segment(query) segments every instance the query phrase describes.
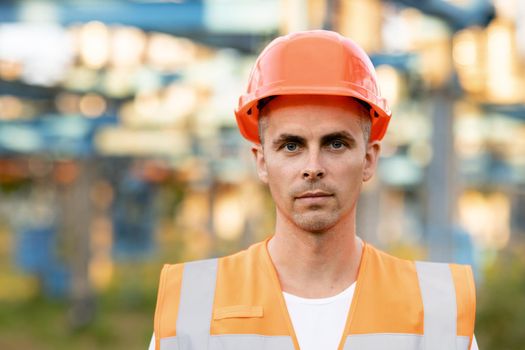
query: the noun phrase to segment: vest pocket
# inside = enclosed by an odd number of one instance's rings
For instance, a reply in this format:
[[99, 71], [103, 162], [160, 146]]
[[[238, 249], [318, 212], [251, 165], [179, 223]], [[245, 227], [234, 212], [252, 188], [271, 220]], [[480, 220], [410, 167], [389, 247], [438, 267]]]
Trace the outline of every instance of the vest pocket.
[[219, 320], [227, 318], [248, 318], [263, 317], [263, 307], [261, 306], [237, 305], [233, 305], [235, 306], [230, 306], [218, 308], [214, 310], [213, 317], [214, 320]]

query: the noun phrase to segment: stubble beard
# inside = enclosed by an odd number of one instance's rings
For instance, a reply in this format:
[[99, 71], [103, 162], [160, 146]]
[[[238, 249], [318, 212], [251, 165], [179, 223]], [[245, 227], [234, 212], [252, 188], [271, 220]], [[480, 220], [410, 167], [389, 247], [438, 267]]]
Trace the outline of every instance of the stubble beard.
[[330, 202], [322, 205], [312, 204], [305, 207], [296, 203], [292, 203], [292, 211], [291, 219], [296, 226], [302, 230], [308, 232], [318, 235], [326, 231], [335, 226], [340, 218], [339, 211], [339, 206], [337, 200], [335, 189], [322, 183], [315, 181], [307, 184], [296, 189], [291, 190], [289, 194], [291, 198], [297, 198], [298, 195], [307, 191], [321, 190], [333, 194]]
[[304, 231], [318, 235], [324, 233], [337, 224], [339, 217], [338, 211], [334, 208], [325, 208], [318, 206], [311, 206], [301, 212], [295, 211], [292, 215], [292, 219], [295, 225]]
[[322, 214], [318, 215], [306, 214], [294, 214], [293, 218], [294, 224], [302, 230], [308, 232], [318, 235], [322, 234], [327, 231], [334, 226], [337, 222], [337, 218], [334, 218], [335, 215], [330, 215]]

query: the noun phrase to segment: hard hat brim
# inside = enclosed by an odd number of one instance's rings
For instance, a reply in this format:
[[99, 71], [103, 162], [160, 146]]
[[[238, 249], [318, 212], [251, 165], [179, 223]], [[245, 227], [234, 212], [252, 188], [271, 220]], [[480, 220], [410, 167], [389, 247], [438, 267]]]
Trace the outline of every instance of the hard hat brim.
[[270, 96], [291, 95], [325, 95], [353, 97], [366, 103], [371, 106], [371, 120], [373, 125], [369, 141], [381, 140], [385, 133], [392, 114], [387, 105], [386, 100], [380, 98], [360, 87], [350, 83], [346, 83], [344, 87], [321, 87], [317, 88], [313, 87], [287, 87], [269, 86], [263, 91], [259, 90], [252, 94], [243, 95], [239, 101], [242, 108], [235, 110], [235, 114], [240, 131], [243, 136], [250, 141], [256, 144], [260, 144], [258, 132], [258, 116], [257, 102], [262, 99]]

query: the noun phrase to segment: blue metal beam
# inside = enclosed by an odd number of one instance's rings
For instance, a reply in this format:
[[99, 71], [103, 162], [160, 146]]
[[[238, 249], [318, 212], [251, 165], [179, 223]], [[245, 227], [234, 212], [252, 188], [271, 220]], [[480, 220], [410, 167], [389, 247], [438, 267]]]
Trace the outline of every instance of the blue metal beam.
[[200, 1], [187, 1], [179, 3], [139, 3], [115, 1], [108, 1], [103, 3], [83, 3], [83, 5], [67, 3], [61, 3], [57, 4], [59, 10], [58, 15], [60, 24], [67, 25], [91, 21], [99, 21], [109, 24], [120, 24], [134, 26], [141, 28], [147, 31], [159, 31], [172, 33], [180, 35], [186, 33], [204, 32], [204, 4]]
[[[276, 33], [270, 30], [266, 33], [216, 33], [208, 28], [205, 22], [205, 4], [203, 0], [189, 0], [177, 2], [140, 2], [109, 0], [104, 2], [98, 1], [86, 1], [52, 2], [46, 3], [50, 8], [49, 18], [38, 18], [39, 20], [55, 22], [65, 26], [92, 21], [98, 21], [111, 25], [125, 25], [137, 27], [147, 31], [153, 31], [167, 33], [188, 38], [204, 44], [219, 47], [230, 47], [246, 52], [256, 53], [260, 50], [262, 44], [273, 37]], [[0, 2], [0, 23], [22, 21], [27, 14], [30, 5], [22, 1]]]
[[428, 15], [435, 16], [443, 20], [455, 31], [457, 31], [472, 26], [479, 26], [486, 27], [495, 16], [495, 10], [490, 0], [479, 0], [473, 1], [469, 7], [455, 5], [444, 0], [387, 0], [392, 2], [415, 8]]

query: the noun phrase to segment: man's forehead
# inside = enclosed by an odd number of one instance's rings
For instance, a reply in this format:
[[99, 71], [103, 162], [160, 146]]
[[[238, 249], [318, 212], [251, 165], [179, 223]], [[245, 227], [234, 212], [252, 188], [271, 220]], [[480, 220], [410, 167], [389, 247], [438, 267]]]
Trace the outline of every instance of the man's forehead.
[[269, 114], [273, 111], [281, 109], [294, 110], [318, 110], [322, 108], [328, 108], [345, 110], [350, 113], [361, 115], [364, 111], [368, 116], [368, 109], [365, 102], [362, 102], [352, 97], [332, 95], [315, 95], [308, 94], [304, 95], [286, 95], [272, 96], [262, 99], [258, 105], [260, 109], [266, 109], [268, 113], [264, 113], [265, 115]]
[[273, 130], [278, 129], [286, 129], [291, 131], [295, 130], [303, 132], [305, 128], [325, 132], [323, 133], [334, 132], [343, 129], [352, 129], [360, 125], [363, 114], [357, 111], [344, 109], [333, 106], [305, 105], [300, 106], [291, 106], [272, 109], [264, 117], [264, 123]]
[[363, 120], [370, 118], [369, 111], [361, 104], [351, 97], [345, 96], [317, 95], [286, 95], [273, 97], [265, 102], [259, 114], [259, 135], [263, 142], [266, 135], [273, 140], [283, 133], [292, 134], [306, 138], [315, 136], [319, 138], [327, 134], [346, 131], [355, 138], [364, 136], [365, 131], [363, 127]]
[[299, 117], [297, 118], [289, 118], [276, 116], [268, 119], [268, 133], [272, 138], [280, 138], [284, 135], [289, 136], [295, 136], [307, 139], [310, 138], [321, 138], [326, 136], [335, 134], [346, 135], [350, 137], [355, 137], [361, 130], [360, 125], [356, 118], [352, 121], [347, 117], [343, 120], [338, 121], [333, 118], [326, 119], [320, 118], [313, 123], [307, 123]]

